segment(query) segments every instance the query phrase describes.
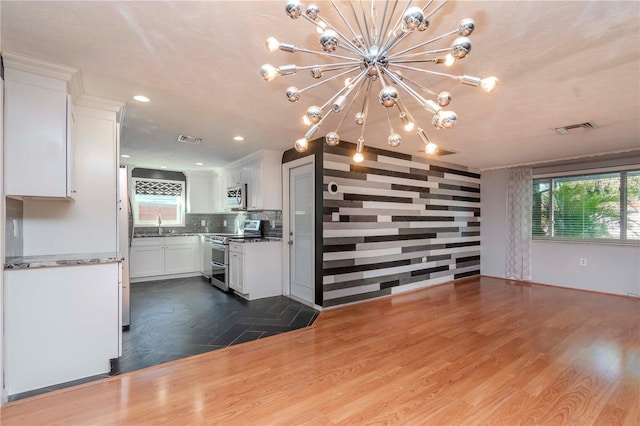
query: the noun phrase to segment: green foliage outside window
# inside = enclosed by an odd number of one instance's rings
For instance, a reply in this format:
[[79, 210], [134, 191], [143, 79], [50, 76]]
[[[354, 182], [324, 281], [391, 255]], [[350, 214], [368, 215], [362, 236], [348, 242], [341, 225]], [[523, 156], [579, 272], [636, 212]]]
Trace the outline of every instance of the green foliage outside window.
[[570, 239], [640, 239], [640, 172], [620, 172], [603, 174], [541, 179], [535, 179], [533, 183], [533, 213], [532, 233], [534, 237]]

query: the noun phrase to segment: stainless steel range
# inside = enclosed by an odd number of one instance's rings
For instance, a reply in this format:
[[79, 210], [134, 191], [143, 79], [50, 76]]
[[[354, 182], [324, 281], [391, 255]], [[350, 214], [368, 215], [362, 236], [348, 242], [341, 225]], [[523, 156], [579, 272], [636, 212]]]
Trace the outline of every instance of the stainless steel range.
[[263, 238], [268, 221], [254, 220], [248, 220], [244, 222], [242, 233], [238, 234], [217, 234], [205, 236], [205, 242], [211, 251], [211, 267], [210, 276], [211, 284], [226, 292], [229, 291], [228, 279], [229, 259], [229, 242], [232, 240], [240, 240], [244, 238]]

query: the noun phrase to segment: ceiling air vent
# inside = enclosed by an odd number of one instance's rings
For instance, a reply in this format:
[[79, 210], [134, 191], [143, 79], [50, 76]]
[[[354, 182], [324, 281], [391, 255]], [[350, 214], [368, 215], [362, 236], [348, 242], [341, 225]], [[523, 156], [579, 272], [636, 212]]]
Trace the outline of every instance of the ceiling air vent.
[[192, 144], [199, 144], [203, 141], [202, 140], [201, 138], [195, 138], [191, 136], [181, 135], [177, 138], [177, 142]]
[[567, 134], [572, 130], [580, 129], [585, 130], [589, 130], [594, 129], [598, 127], [593, 121], [588, 121], [590, 122], [587, 122], [559, 127], [555, 128], [554, 130], [558, 133], [562, 135], [566, 135]]

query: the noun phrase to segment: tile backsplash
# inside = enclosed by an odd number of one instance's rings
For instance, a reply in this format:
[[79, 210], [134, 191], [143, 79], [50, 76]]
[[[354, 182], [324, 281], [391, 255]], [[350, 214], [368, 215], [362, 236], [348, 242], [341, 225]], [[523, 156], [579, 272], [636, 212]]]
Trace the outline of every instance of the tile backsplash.
[[6, 213], [5, 236], [5, 257], [23, 256], [23, 201], [10, 198], [6, 198]]
[[[245, 220], [269, 220], [270, 226], [267, 231], [266, 235], [270, 237], [282, 237], [282, 212], [278, 210], [253, 212], [251, 211], [235, 212], [218, 214], [186, 214], [184, 227], [163, 227], [163, 233], [174, 231], [178, 233], [238, 233], [242, 226]], [[158, 234], [158, 227], [135, 227], [135, 235], [151, 235]]]

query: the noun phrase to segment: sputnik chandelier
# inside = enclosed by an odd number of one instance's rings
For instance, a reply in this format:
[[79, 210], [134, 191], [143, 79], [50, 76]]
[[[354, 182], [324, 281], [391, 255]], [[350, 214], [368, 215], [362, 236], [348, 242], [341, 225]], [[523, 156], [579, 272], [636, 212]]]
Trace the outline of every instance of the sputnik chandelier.
[[[496, 77], [481, 78], [465, 75], [458, 76], [418, 67], [431, 64], [449, 66], [466, 57], [472, 48], [469, 37], [476, 26], [472, 18], [463, 18], [457, 29], [423, 41], [399, 51], [393, 52], [403, 40], [413, 33], [426, 33], [429, 27], [429, 20], [447, 1], [443, 1], [428, 12], [433, 0], [422, 7], [412, 6], [409, 0], [403, 8], [398, 8], [398, 0], [392, 1], [386, 0], [383, 7], [378, 7], [375, 0], [366, 5], [360, 0], [356, 6], [349, 0], [348, 3], [353, 19], [351, 24], [334, 1], [330, 2], [346, 28], [340, 29], [323, 18], [317, 5], [309, 5], [304, 12], [300, 0], [286, 0], [285, 12], [292, 19], [303, 18], [313, 24], [320, 35], [319, 44], [321, 52], [279, 42], [273, 37], [267, 39], [266, 46], [269, 51], [299, 52], [334, 59], [338, 62], [321, 65], [299, 66], [292, 64], [276, 67], [266, 64], [261, 67], [260, 74], [264, 80], [270, 81], [279, 76], [290, 75], [308, 69], [314, 79], [321, 79], [327, 74], [336, 72], [332, 76], [301, 89], [291, 86], [285, 91], [290, 102], [299, 102], [303, 93], [336, 79], [345, 77], [344, 86], [334, 94], [321, 106], [309, 106], [302, 120], [310, 127], [303, 137], [295, 141], [295, 149], [300, 152], [306, 151], [311, 140], [325, 120], [333, 113], [343, 115], [334, 131], [327, 133], [324, 141], [330, 146], [337, 146], [340, 140], [339, 131], [354, 104], [359, 107], [354, 117], [355, 123], [361, 127], [353, 162], [363, 162], [364, 132], [369, 116], [369, 103], [376, 95], [371, 92], [379, 89], [377, 100], [386, 110], [390, 133], [387, 140], [390, 147], [397, 147], [403, 138], [393, 130], [391, 116], [396, 113], [406, 132], [416, 132], [423, 143], [427, 154], [434, 154], [438, 148], [429, 138], [423, 128], [417, 125], [401, 96], [400, 89], [433, 116], [431, 122], [438, 129], [451, 128], [457, 121], [457, 113], [442, 109], [452, 101], [451, 93], [444, 91], [437, 93], [407, 75], [417, 73], [454, 79], [465, 85], [478, 86], [487, 92], [493, 91], [499, 82]], [[456, 37], [448, 47], [421, 51], [416, 50], [450, 36]], [[355, 103], [362, 96], [362, 101]]]

